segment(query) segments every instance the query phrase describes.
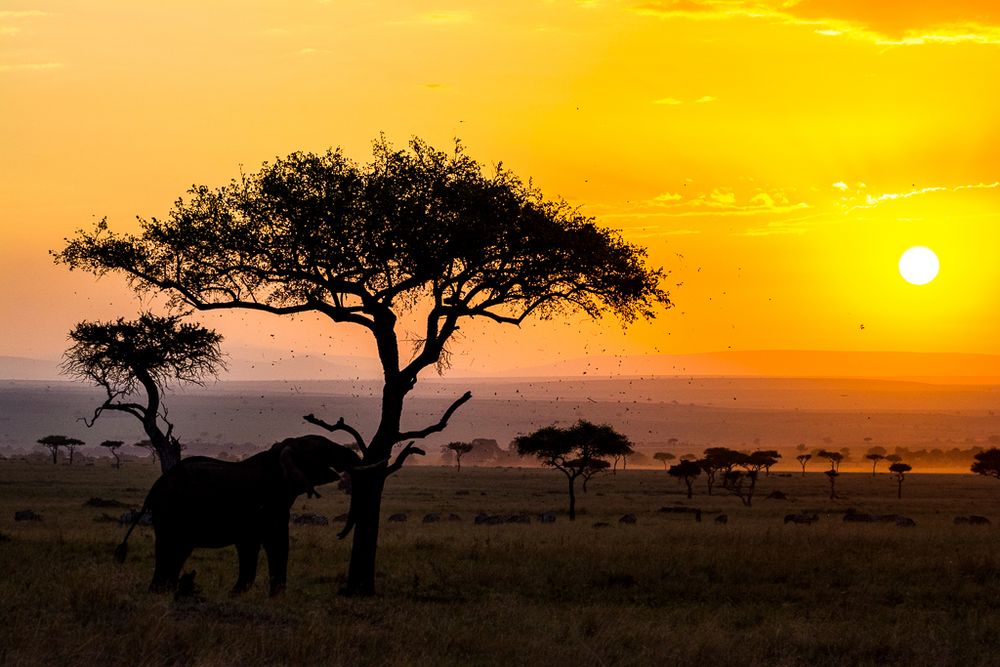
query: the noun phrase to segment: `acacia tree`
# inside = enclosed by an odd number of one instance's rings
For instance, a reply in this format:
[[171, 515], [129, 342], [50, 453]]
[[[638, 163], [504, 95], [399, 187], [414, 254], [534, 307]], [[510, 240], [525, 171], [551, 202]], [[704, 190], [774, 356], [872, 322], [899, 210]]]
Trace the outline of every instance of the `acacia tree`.
[[971, 467], [971, 471], [977, 474], [994, 477], [1000, 480], [1000, 449], [996, 448], [990, 448], [974, 455], [974, 461]]
[[[146, 451], [150, 454], [153, 465], [158, 461], [157, 451], [156, 449], [149, 440], [143, 440], [138, 442], [133, 443], [132, 446], [142, 449]], [[183, 449], [183, 446], [180, 447]]]
[[[383, 139], [375, 142], [372, 162], [360, 166], [338, 151], [292, 154], [218, 188], [194, 187], [164, 219], [141, 220], [139, 235], [114, 234], [103, 219], [91, 232], [79, 232], [56, 257], [57, 261], [98, 274], [123, 272], [137, 291], [166, 290], [176, 305], [204, 310], [247, 309], [281, 315], [316, 313], [335, 323], [357, 326], [372, 335], [383, 372], [380, 420], [369, 439], [342, 420], [330, 424], [313, 416], [309, 421], [330, 430], [347, 432], [358, 444], [367, 472], [354, 474], [350, 516], [355, 526], [345, 594], [373, 594], [380, 509], [385, 482], [418, 449], [407, 443], [391, 462], [394, 445], [443, 430], [452, 414], [472, 396], [467, 393], [455, 401], [437, 424], [411, 431], [401, 426], [405, 399], [428, 366], [441, 371], [449, 364], [448, 342], [464, 320], [474, 318], [517, 326], [533, 315], [545, 317], [576, 310], [594, 318], [610, 312], [625, 323], [655, 316], [657, 309], [670, 306], [669, 295], [660, 286], [666, 272], [646, 266], [645, 251], [597, 225], [564, 202], [545, 199], [540, 192], [498, 165], [491, 176], [457, 144], [453, 152], [440, 151], [415, 138], [406, 150], [396, 150]], [[400, 328], [415, 320], [420, 331], [411, 359], [400, 354]]]
[[884, 449], [879, 447], [871, 449], [865, 456], [865, 458], [873, 462], [872, 477], [876, 477], [876, 468], [879, 462], [886, 458]]
[[124, 445], [124, 441], [112, 440], [106, 440], [99, 443], [99, 446], [106, 448], [113, 457], [114, 459], [114, 466], [116, 469], [120, 469], [120, 458], [117, 452], [118, 449]]
[[461, 466], [461, 459], [463, 455], [472, 451], [474, 447], [472, 443], [458, 441], [454, 441], [443, 446], [442, 451], [449, 451], [454, 453], [456, 460], [457, 471], [460, 472]]
[[531, 434], [515, 438], [513, 445], [521, 456], [535, 456], [544, 465], [557, 469], [565, 475], [568, 483], [569, 519], [574, 520], [576, 516], [575, 482], [579, 478], [583, 478], [585, 484], [595, 474], [607, 469], [610, 465], [607, 459], [631, 448], [629, 440], [607, 425], [596, 425], [588, 421], [582, 420], [569, 428], [551, 426], [542, 428]]
[[805, 475], [806, 464], [811, 460], [812, 456], [811, 454], [801, 454], [795, 457], [800, 464], [802, 469], [801, 473], [801, 477]]
[[68, 334], [73, 344], [64, 354], [63, 372], [89, 382], [105, 390], [106, 400], [96, 409], [91, 420], [83, 419], [89, 428], [105, 410], [129, 413], [140, 421], [164, 473], [180, 461], [181, 444], [173, 435], [173, 429], [162, 396], [174, 384], [202, 384], [207, 377], [216, 375], [223, 366], [219, 334], [196, 324], [181, 322], [178, 315], [164, 316], [142, 313], [136, 321], [127, 321], [121, 318], [114, 322], [81, 322]]
[[687, 499], [693, 498], [693, 482], [702, 473], [702, 468], [698, 463], [691, 461], [680, 461], [679, 463], [671, 466], [668, 471], [668, 475], [681, 479], [685, 482], [687, 489]]
[[830, 470], [837, 472], [839, 472], [840, 463], [844, 460], [844, 453], [822, 449], [817, 454], [820, 458], [824, 458], [829, 461], [831, 466]]
[[38, 440], [37, 443], [42, 445], [50, 450], [53, 464], [57, 464], [58, 449], [65, 448], [69, 451], [69, 461], [72, 462], [72, 454], [74, 449], [85, 444], [83, 441], [62, 435], [48, 435]]
[[830, 499], [833, 500], [837, 498], [836, 490], [835, 486], [837, 477], [839, 476], [839, 472], [836, 469], [832, 468], [823, 472], [828, 477], [830, 484]]
[[897, 489], [897, 498], [901, 499], [902, 484], [906, 473], [912, 470], [911, 466], [905, 463], [897, 462], [890, 465], [889, 470], [896, 476], [898, 488]]
[[664, 466], [664, 470], [668, 470], [668, 462], [676, 459], [674, 454], [667, 452], [656, 452], [653, 456], [654, 460], [661, 461]]

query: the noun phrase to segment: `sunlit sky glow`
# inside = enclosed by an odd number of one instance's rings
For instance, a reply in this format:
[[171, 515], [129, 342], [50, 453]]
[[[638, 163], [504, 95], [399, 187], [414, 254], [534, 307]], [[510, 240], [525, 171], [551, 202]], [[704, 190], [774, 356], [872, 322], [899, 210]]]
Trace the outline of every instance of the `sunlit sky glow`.
[[[589, 354], [679, 353], [735, 349], [882, 350], [1000, 353], [999, 263], [1000, 233], [1000, 5], [990, 0], [924, 3], [857, 0], [759, 0], [427, 2], [35, 2], [27, 0], [0, 8], [0, 234], [0, 310], [3, 320], [0, 355], [53, 358], [63, 351], [66, 333], [78, 319], [132, 316], [142, 305], [114, 278], [99, 280], [52, 265], [46, 251], [61, 247], [63, 237], [105, 215], [116, 229], [133, 229], [135, 215], [161, 215], [191, 183], [218, 184], [277, 155], [338, 145], [362, 161], [380, 131], [399, 144], [414, 134], [442, 146], [459, 136], [473, 156], [489, 165], [498, 161], [648, 248], [652, 263], [668, 267], [675, 309], [626, 333], [612, 321], [592, 325], [579, 318], [530, 324], [520, 332], [491, 325], [466, 327], [455, 365], [491, 370]], [[324, 323], [290, 322], [230, 314], [199, 318], [223, 331], [231, 345], [369, 355], [363, 335]], [[902, 280], [897, 265], [902, 251], [917, 245], [933, 248], [946, 270], [926, 286]]]

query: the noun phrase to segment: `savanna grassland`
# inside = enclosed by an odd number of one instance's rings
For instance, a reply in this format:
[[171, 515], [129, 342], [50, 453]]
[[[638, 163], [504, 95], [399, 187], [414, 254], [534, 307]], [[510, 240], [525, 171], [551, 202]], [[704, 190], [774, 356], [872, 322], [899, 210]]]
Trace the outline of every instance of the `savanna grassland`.
[[[663, 471], [631, 470], [595, 479], [577, 501], [581, 514], [573, 524], [565, 518], [565, 478], [549, 470], [410, 467], [391, 479], [386, 493], [378, 565], [379, 596], [369, 600], [336, 596], [345, 574], [349, 544], [336, 539], [337, 526], [292, 526], [288, 590], [283, 597], [268, 599], [264, 562], [253, 592], [234, 600], [227, 594], [236, 577], [235, 549], [197, 550], [185, 569], [198, 571], [199, 597], [181, 600], [145, 592], [152, 570], [152, 529], [137, 528], [125, 566], [113, 564], [110, 552], [125, 530], [94, 518], [123, 511], [84, 506], [94, 495], [139, 505], [158, 468], [134, 462], [117, 472], [105, 463], [72, 466], [0, 460], [0, 663], [14, 665], [225, 665], [270, 664], [419, 665], [539, 664], [566, 665], [995, 665], [1000, 611], [1000, 547], [995, 526], [953, 525], [956, 515], [983, 514], [1000, 523], [1000, 482], [971, 475], [910, 475], [897, 501], [895, 481], [887, 475], [843, 474], [837, 482], [841, 500], [829, 501], [827, 478], [817, 471], [763, 477], [752, 508], [719, 490], [709, 498], [701, 478], [691, 501]], [[346, 497], [328, 486], [320, 500], [299, 499], [293, 511], [312, 511], [333, 517], [346, 511]], [[847, 509], [911, 516], [917, 527], [842, 522]], [[474, 525], [475, 513], [531, 513], [532, 524]], [[784, 525], [784, 514], [814, 511], [820, 516], [814, 525]], [[703, 509], [702, 523], [690, 514], [658, 512], [659, 508], [679, 504]], [[424, 524], [421, 517], [430, 512], [459, 515], [461, 520]], [[13, 522], [14, 511], [31, 508], [44, 520]], [[534, 516], [547, 510], [559, 513], [555, 524], [540, 524]], [[387, 523], [388, 515], [407, 512], [407, 523]], [[785, 492], [789, 500], [764, 499], [773, 489]], [[624, 513], [636, 513], [634, 526], [618, 522]], [[721, 512], [729, 516], [727, 525], [714, 521]]]

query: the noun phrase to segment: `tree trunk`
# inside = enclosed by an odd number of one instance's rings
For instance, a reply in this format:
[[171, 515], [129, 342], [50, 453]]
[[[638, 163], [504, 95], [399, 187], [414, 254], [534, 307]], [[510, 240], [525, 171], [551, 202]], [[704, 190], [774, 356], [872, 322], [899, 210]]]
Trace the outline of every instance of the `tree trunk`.
[[685, 479], [687, 487], [687, 498], [690, 499], [693, 497], [693, 479], [689, 478]]
[[57, 466], [57, 448], [51, 448], [52, 459], [52, 463]]
[[805, 468], [806, 468], [805, 464], [802, 464], [802, 469], [801, 476], [804, 477], [805, 473]]
[[901, 490], [903, 481], [901, 477], [898, 481], [898, 488], [897, 499], [901, 499]]
[[120, 469], [120, 459], [118, 455], [113, 451], [112, 450], [112, 455], [115, 461], [114, 465], [115, 469]]
[[180, 452], [180, 444], [175, 440], [169, 439], [160, 429], [156, 423], [149, 427], [148, 422], [144, 422], [145, 430], [155, 451], [154, 457], [159, 459], [161, 472], [165, 473], [180, 462], [181, 457]]
[[569, 510], [569, 519], [574, 521], [576, 516], [575, 509], [575, 487], [574, 489], [575, 479], [568, 475]]
[[461, 468], [461, 456], [457, 455], [456, 456], [457, 472], [460, 472]]
[[354, 516], [355, 523], [352, 548], [346, 585], [341, 592], [345, 595], [371, 596], [375, 594], [375, 567], [379, 528], [381, 502], [386, 478], [383, 470], [379, 470], [352, 475], [352, 488], [351, 511]]

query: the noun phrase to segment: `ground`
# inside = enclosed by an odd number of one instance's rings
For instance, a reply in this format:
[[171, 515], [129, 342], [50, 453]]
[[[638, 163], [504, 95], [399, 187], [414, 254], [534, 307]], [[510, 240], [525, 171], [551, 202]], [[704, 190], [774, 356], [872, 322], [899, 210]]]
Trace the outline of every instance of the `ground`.
[[[709, 498], [699, 478], [694, 499], [686, 501], [683, 486], [659, 470], [630, 470], [596, 479], [579, 499], [580, 517], [567, 521], [564, 477], [550, 470], [410, 467], [392, 479], [387, 489], [378, 564], [378, 597], [348, 600], [335, 594], [345, 575], [350, 540], [336, 540], [337, 526], [293, 526], [288, 591], [278, 599], [266, 597], [265, 564], [255, 589], [238, 600], [226, 595], [236, 576], [234, 549], [197, 550], [185, 569], [197, 570], [200, 598], [182, 600], [145, 592], [152, 572], [151, 529], [136, 529], [125, 566], [113, 564], [111, 552], [125, 530], [94, 518], [123, 511], [83, 506], [94, 495], [138, 505], [158, 471], [149, 464], [133, 464], [117, 471], [102, 462], [88, 466], [0, 460], [0, 664], [201, 665], [309, 664], [410, 665], [572, 664], [577, 665], [994, 665], [997, 627], [1000, 623], [1000, 481], [968, 475], [909, 475], [900, 501], [889, 475], [843, 474], [837, 483], [842, 499], [830, 502], [827, 478], [818, 471], [763, 477], [751, 509], [720, 490]], [[332, 517], [346, 511], [346, 498], [330, 486], [319, 500], [300, 499], [293, 511], [313, 511]], [[916, 527], [842, 522], [847, 509], [912, 517]], [[532, 524], [474, 525], [476, 513], [531, 513]], [[994, 526], [954, 525], [955, 515], [987, 515]], [[818, 513], [814, 525], [783, 524], [786, 513]], [[676, 504], [703, 509], [701, 524], [690, 514], [657, 511]], [[32, 509], [44, 518], [39, 522], [13, 522], [14, 511]], [[462, 520], [423, 524], [424, 514], [458, 514]], [[539, 524], [535, 514], [556, 511], [555, 524]], [[764, 499], [773, 489], [785, 492], [790, 500]], [[406, 523], [388, 523], [388, 516], [407, 512]], [[626, 512], [637, 516], [634, 526], [618, 522]], [[714, 521], [721, 512], [729, 516], [727, 525]]]

